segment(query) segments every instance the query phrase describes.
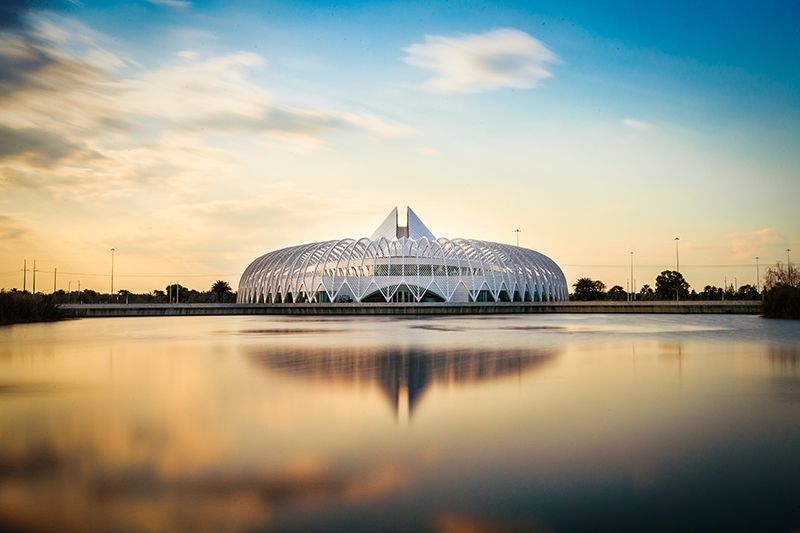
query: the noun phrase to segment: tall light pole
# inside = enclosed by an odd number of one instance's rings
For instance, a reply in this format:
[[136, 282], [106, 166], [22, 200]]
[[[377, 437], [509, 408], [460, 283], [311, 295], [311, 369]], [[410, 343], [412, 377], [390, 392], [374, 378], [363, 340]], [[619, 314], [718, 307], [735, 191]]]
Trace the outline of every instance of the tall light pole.
[[111, 252], [111, 293], [113, 299], [114, 291], [114, 260], [115, 248], [112, 247], [110, 250]]
[[28, 271], [27, 267], [27, 263], [26, 259], [24, 259], [23, 268], [23, 292], [26, 292], [27, 272]]
[[630, 267], [630, 280], [631, 300], [635, 300], [635, 295], [634, 272], [634, 268], [633, 264], [634, 258], [634, 253], [632, 250], [630, 253], [631, 266]]
[[516, 244], [518, 248], [519, 246], [519, 233], [522, 231], [519, 229], [515, 229], [516, 237]]
[[788, 248], [786, 249], [787, 257], [787, 279], [788, 283], [792, 284], [793, 278], [791, 269], [790, 252], [791, 250]]
[[757, 283], [756, 286], [757, 292], [761, 293], [760, 292], [760, 282], [759, 261], [759, 256], [755, 256], [756, 264], [757, 277], [756, 279]]
[[33, 269], [33, 273], [32, 292], [34, 294], [36, 294], [36, 270], [37, 272], [36, 265], [36, 260], [34, 260]]
[[679, 246], [678, 248], [679, 241], [679, 237], [675, 237], [676, 257], [676, 271], [680, 273], [679, 260]]
[[790, 268], [791, 264], [790, 259], [790, 251], [792, 251], [788, 248], [786, 249], [787, 257], [787, 269]]

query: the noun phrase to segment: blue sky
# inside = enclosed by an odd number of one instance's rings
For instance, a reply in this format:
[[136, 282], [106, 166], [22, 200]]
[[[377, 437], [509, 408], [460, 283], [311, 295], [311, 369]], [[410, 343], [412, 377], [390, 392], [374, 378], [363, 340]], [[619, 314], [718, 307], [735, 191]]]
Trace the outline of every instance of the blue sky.
[[[20, 22], [0, 27], [6, 48], [2, 64], [0, 178], [1, 286], [18, 286], [18, 262], [36, 255], [45, 267], [90, 274], [102, 289], [106, 250], [115, 245], [132, 290], [144, 290], [178, 275], [226, 274], [233, 284], [250, 259], [270, 249], [306, 241], [367, 234], [393, 205], [411, 205], [437, 234], [511, 241], [514, 227], [523, 228], [522, 244], [554, 256], [572, 279], [586, 274], [625, 286], [629, 251], [635, 249], [646, 281], [671, 264], [675, 234], [686, 248], [689, 282], [698, 287], [740, 276], [750, 282], [754, 255], [769, 263], [785, 257], [785, 248], [800, 248], [795, 198], [800, 197], [800, 6], [793, 2], [658, 3], [530, 2], [511, 3], [363, 2], [98, 2], [86, 1], [12, 7]], [[169, 260], [153, 266], [169, 250]]]

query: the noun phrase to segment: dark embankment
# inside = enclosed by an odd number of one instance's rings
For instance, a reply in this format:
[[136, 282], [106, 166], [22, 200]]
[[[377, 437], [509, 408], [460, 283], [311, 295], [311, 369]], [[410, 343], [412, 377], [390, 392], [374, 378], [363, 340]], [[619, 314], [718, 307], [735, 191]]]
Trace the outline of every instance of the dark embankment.
[[53, 321], [65, 318], [64, 314], [58, 307], [50, 296], [42, 295], [34, 295], [24, 292], [11, 291], [13, 292], [0, 292], [0, 325], [35, 322]]
[[763, 313], [766, 318], [787, 318], [800, 319], [800, 287], [796, 287], [788, 285], [781, 285], [764, 292]]

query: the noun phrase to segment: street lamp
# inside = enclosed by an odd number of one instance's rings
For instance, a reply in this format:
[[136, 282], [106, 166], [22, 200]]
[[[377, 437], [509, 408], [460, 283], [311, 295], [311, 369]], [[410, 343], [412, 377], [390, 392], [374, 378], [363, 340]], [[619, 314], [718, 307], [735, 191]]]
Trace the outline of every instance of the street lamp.
[[680, 273], [679, 260], [679, 250], [678, 246], [679, 242], [679, 237], [675, 237], [676, 257], [676, 271]]
[[755, 256], [756, 263], [757, 279], [756, 278], [757, 283], [756, 286], [757, 292], [760, 292], [760, 283], [759, 262], [759, 256]]
[[113, 299], [114, 291], [114, 258], [115, 248], [110, 248], [111, 254], [111, 293]]
[[631, 292], [630, 297], [631, 301], [635, 300], [635, 295], [634, 272], [634, 268], [633, 264], [634, 258], [634, 253], [632, 250], [630, 253], [631, 266], [630, 277], [630, 286]]
[[516, 244], [518, 248], [519, 246], [519, 233], [522, 231], [519, 229], [515, 229], [516, 237]]

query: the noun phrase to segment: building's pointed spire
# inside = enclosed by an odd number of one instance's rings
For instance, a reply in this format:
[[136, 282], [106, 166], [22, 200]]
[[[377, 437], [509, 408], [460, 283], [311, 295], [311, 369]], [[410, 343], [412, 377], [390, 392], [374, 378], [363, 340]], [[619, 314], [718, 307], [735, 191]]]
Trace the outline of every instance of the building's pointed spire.
[[370, 237], [371, 240], [377, 240], [383, 237], [389, 240], [397, 239], [404, 237], [416, 240], [425, 237], [432, 241], [437, 239], [411, 208], [407, 208], [407, 226], [399, 226], [398, 215], [398, 210], [396, 206], [386, 217]]
[[436, 240], [436, 238], [409, 206], [407, 210], [408, 237], [416, 240], [426, 236], [429, 240]]
[[397, 235], [398, 219], [398, 211], [396, 206], [387, 216], [370, 237], [371, 240], [377, 240], [383, 237], [389, 240], [396, 239]]

